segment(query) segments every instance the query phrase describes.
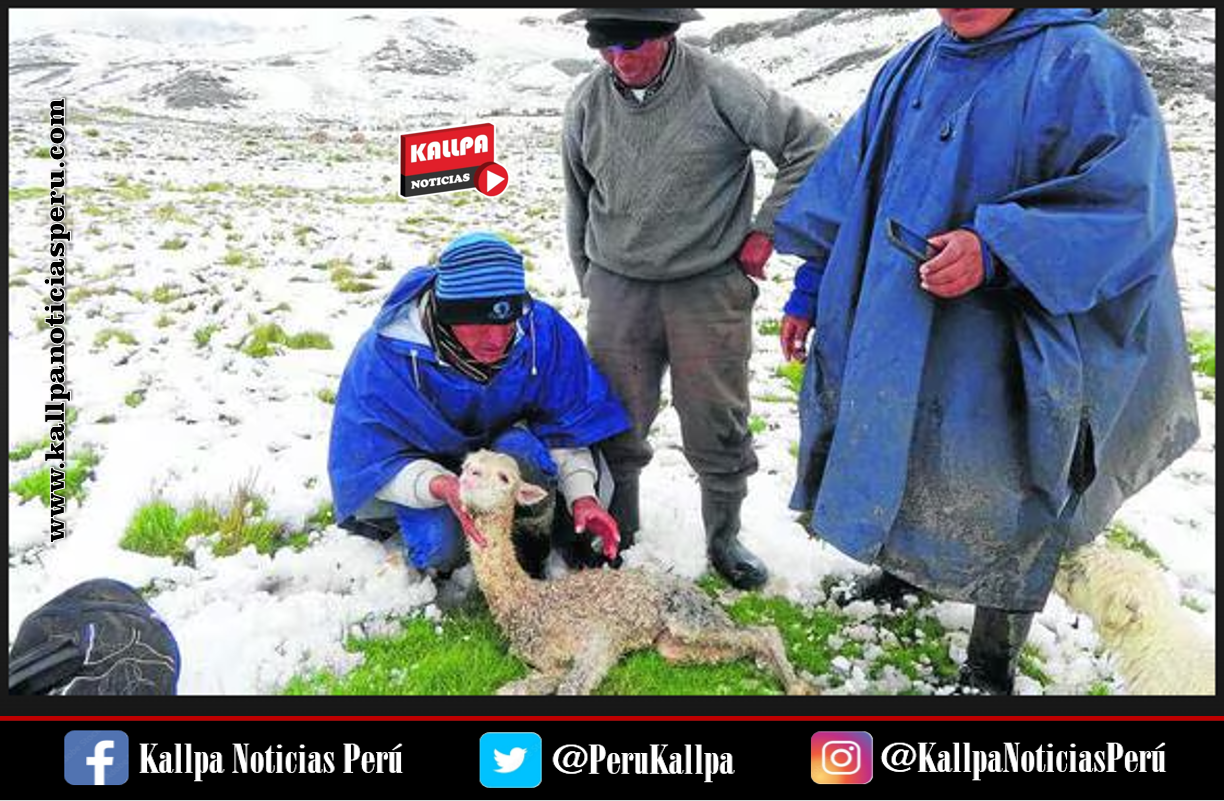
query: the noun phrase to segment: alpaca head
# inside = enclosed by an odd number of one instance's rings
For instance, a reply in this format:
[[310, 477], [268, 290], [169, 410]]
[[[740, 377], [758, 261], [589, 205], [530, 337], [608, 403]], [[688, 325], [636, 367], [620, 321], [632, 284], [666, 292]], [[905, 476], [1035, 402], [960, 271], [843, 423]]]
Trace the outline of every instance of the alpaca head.
[[470, 453], [465, 460], [459, 480], [460, 498], [465, 508], [473, 514], [486, 513], [505, 508], [513, 509], [513, 505], [531, 505], [544, 499], [548, 493], [543, 488], [523, 481], [517, 463], [508, 455], [485, 450]]

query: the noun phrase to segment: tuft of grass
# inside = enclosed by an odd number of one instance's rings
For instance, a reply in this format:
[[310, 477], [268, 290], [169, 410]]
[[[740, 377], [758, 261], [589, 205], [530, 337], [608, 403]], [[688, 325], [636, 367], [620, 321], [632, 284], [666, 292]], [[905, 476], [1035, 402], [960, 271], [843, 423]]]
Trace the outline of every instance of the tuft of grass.
[[176, 206], [172, 203], [165, 203], [153, 209], [152, 214], [153, 219], [160, 223], [165, 223], [174, 222], [184, 224], [192, 224], [195, 222], [193, 218], [178, 210]]
[[316, 509], [306, 520], [306, 531], [314, 531], [321, 530], [327, 527], [335, 524], [334, 507], [331, 502], [323, 502]]
[[1188, 336], [1188, 340], [1193, 370], [1203, 375], [1213, 378], [1215, 377], [1215, 339], [1213, 333], [1204, 331], [1193, 331]]
[[330, 405], [334, 405], [336, 400], [336, 392], [330, 388], [324, 388], [317, 391], [316, 396], [322, 401]]
[[109, 327], [99, 331], [95, 337], [94, 344], [98, 348], [104, 348], [113, 340], [117, 341], [121, 344], [126, 345], [137, 345], [138, 341], [131, 333], [119, 328]]
[[1180, 599], [1181, 605], [1186, 607], [1197, 613], [1204, 614], [1209, 611], [1209, 607], [1204, 603], [1191, 596], [1187, 596]]
[[268, 323], [253, 327], [236, 346], [244, 353], [255, 358], [263, 358], [282, 353], [282, 346], [292, 349], [333, 349], [331, 339], [325, 333], [309, 331], [289, 336], [277, 323]]
[[763, 336], [776, 336], [780, 335], [781, 324], [779, 320], [773, 319], [766, 319], [759, 323], [757, 329], [758, 333]]
[[1087, 694], [1091, 696], [1107, 696], [1112, 695], [1112, 691], [1109, 685], [1104, 682], [1096, 682], [1088, 689]]
[[143, 403], [147, 393], [147, 389], [141, 388], [128, 393], [125, 395], [124, 402], [126, 406], [133, 408], [137, 407]]
[[158, 286], [151, 291], [150, 298], [160, 304], [164, 304], [171, 303], [183, 297], [182, 289], [177, 284], [167, 283]]
[[791, 361], [780, 365], [775, 368], [775, 375], [786, 380], [787, 384], [792, 391], [797, 396], [800, 392], [802, 384], [805, 365], [797, 361]]
[[111, 192], [116, 195], [119, 199], [126, 202], [141, 201], [149, 199], [151, 193], [147, 185], [139, 183], [132, 183], [126, 175], [113, 180], [111, 184]]
[[192, 333], [198, 348], [203, 348], [208, 346], [214, 333], [221, 329], [220, 324], [211, 323], [197, 329]]
[[[75, 451], [69, 451], [68, 463], [63, 476], [64, 487], [59, 490], [60, 496], [66, 499], [76, 498], [83, 499], [86, 495], [84, 487], [86, 481], [93, 478], [93, 468], [100, 462], [100, 457], [87, 445]], [[10, 491], [17, 494], [23, 504], [34, 497], [39, 497], [45, 506], [49, 507], [51, 486], [50, 467], [46, 466], [22, 477], [10, 484]]]
[[170, 250], [174, 251], [181, 250], [187, 246], [187, 241], [180, 237], [173, 237], [175, 238], [165, 240], [159, 247], [164, 250]]
[[174, 318], [163, 312], [154, 322], [155, 327], [160, 328], [166, 328], [174, 324]]
[[225, 182], [213, 181], [195, 187], [194, 191], [199, 192], [221, 192], [229, 189], [229, 185]]
[[[15, 188], [9, 187], [9, 203], [19, 202], [27, 200], [47, 198], [49, 193], [47, 189], [36, 187]], [[10, 253], [11, 257], [15, 254]]]
[[229, 556], [253, 545], [258, 553], [267, 555], [286, 547], [301, 551], [308, 544], [308, 532], [292, 532], [284, 522], [267, 519], [267, 503], [247, 483], [236, 487], [221, 505], [197, 501], [183, 513], [162, 499], [156, 499], [140, 507], [131, 520], [120, 543], [121, 548], [149, 555], [170, 557], [177, 563], [187, 562], [190, 557], [186, 542], [193, 536], [216, 535], [211, 552], [217, 556]]
[[1018, 659], [1017, 672], [1033, 679], [1044, 687], [1049, 686], [1052, 682], [1051, 678], [1043, 671], [1044, 661], [1037, 647], [1030, 643], [1026, 643], [1022, 648]]
[[748, 422], [748, 428], [751, 434], [755, 436], [759, 435], [767, 429], [767, 424], [764, 418], [757, 415], [753, 415]]
[[1114, 521], [1109, 526], [1106, 532], [1106, 539], [1118, 547], [1138, 553], [1164, 569], [1165, 565], [1159, 553], [1144, 540], [1121, 522]]
[[50, 440], [48, 436], [44, 436], [41, 440], [33, 440], [18, 444], [11, 449], [8, 454], [9, 461], [23, 461], [28, 458], [36, 451], [44, 450], [50, 447]]
[[41, 158], [46, 159], [50, 158], [50, 150], [48, 146], [32, 147], [26, 154], [34, 158]]
[[377, 276], [371, 271], [359, 273], [354, 270], [350, 261], [343, 259], [335, 258], [328, 261], [311, 265], [316, 269], [328, 269], [330, 279], [339, 291], [345, 293], [356, 293], [370, 291], [377, 288], [376, 284], [369, 282]]

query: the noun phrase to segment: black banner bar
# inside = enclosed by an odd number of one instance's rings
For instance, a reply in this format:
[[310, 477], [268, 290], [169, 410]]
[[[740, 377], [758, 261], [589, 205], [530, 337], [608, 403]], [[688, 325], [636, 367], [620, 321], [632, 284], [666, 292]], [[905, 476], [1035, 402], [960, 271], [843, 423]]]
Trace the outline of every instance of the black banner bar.
[[514, 794], [543, 798], [623, 798], [637, 796], [711, 799], [757, 797], [808, 799], [836, 794], [852, 798], [954, 798], [1107, 797], [1115, 799], [1166, 797], [1174, 786], [1180, 798], [1218, 798], [1218, 782], [1202, 780], [1202, 746], [1216, 740], [1218, 720], [1057, 721], [1011, 720], [454, 720], [6, 720], [12, 760], [55, 797], [103, 797], [93, 782], [121, 783], [124, 798], [266, 797], [467, 798]]

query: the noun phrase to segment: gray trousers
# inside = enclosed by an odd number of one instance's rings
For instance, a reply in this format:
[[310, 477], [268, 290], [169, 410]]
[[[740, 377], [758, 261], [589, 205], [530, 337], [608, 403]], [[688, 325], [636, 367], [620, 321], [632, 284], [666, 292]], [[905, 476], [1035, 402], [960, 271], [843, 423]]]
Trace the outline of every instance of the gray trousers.
[[615, 481], [633, 480], [654, 456], [646, 436], [659, 413], [663, 374], [669, 369], [673, 401], [680, 419], [684, 452], [706, 492], [743, 497], [747, 492], [747, 479], [758, 467], [748, 426], [750, 407], [748, 365], [752, 350], [752, 307], [760, 290], [733, 262], [687, 279], [657, 282], [629, 279], [592, 265], [586, 277], [585, 289], [589, 300], [587, 344], [591, 356], [627, 409], [633, 423], [632, 429], [607, 441], [602, 448]]

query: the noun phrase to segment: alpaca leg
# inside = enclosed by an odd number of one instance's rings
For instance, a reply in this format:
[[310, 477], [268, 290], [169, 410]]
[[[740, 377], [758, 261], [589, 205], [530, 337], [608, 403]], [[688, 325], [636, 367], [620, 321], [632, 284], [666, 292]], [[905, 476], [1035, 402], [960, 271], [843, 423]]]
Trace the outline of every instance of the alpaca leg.
[[620, 654], [605, 637], [593, 637], [576, 657], [570, 671], [561, 682], [557, 690], [557, 695], [588, 695], [599, 686], [609, 671], [616, 663]]
[[666, 660], [679, 662], [683, 661], [715, 663], [751, 656], [779, 680], [788, 694], [797, 695], [815, 694], [814, 687], [798, 677], [785, 651], [785, 646], [777, 630], [771, 626], [745, 628], [725, 627], [697, 629], [678, 629], [670, 627], [657, 644], [658, 651]]
[[560, 672], [548, 673], [535, 672], [522, 679], [507, 683], [497, 690], [496, 695], [546, 695], [554, 693], [563, 676]]

